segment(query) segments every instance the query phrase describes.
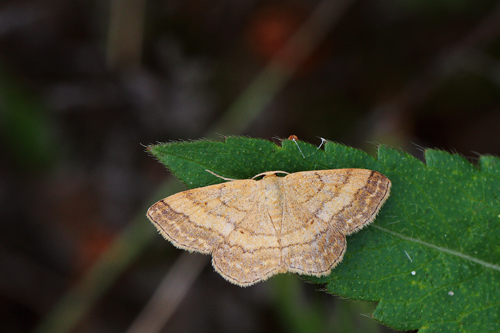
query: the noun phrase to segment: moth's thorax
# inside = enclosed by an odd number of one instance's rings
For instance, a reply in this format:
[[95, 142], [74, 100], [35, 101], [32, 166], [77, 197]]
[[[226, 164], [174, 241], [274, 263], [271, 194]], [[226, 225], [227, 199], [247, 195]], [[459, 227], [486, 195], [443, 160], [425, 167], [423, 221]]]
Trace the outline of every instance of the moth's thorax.
[[283, 200], [281, 187], [281, 178], [276, 176], [275, 174], [266, 175], [261, 181], [263, 183], [265, 190], [265, 203], [269, 214], [275, 226], [280, 225], [281, 223], [283, 212], [282, 204]]

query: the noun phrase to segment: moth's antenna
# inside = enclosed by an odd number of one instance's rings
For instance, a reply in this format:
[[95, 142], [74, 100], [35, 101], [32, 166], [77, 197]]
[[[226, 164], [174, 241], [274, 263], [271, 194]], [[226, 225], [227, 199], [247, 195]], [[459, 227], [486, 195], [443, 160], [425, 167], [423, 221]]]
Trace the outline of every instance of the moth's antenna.
[[270, 171], [266, 172], [258, 174], [251, 178], [251, 179], [255, 179], [257, 177], [262, 176], [273, 175], [277, 173], [283, 173], [289, 175], [290, 173], [283, 171]]
[[227, 178], [219, 175], [207, 169], [204, 170], [214, 175], [215, 176], [224, 180], [233, 181], [238, 179]]

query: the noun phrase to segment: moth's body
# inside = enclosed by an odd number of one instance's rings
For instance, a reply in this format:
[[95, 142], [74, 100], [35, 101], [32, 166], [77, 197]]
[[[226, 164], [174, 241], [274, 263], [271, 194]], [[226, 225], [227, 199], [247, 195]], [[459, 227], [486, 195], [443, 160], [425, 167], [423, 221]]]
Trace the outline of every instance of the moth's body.
[[265, 205], [265, 210], [267, 210], [271, 222], [276, 232], [276, 235], [278, 239], [278, 244], [280, 243], [283, 215], [283, 204], [284, 198], [280, 186], [280, 182], [278, 178], [275, 173], [267, 175], [260, 181], [262, 186], [265, 190], [263, 193]]
[[332, 268], [341, 261], [346, 248], [345, 236], [358, 230], [372, 221], [389, 194], [391, 183], [386, 177], [375, 171], [360, 169], [337, 169], [294, 173], [284, 177], [277, 177], [276, 172], [266, 172], [261, 180], [238, 180], [179, 193], [158, 202], [148, 210], [148, 216], [165, 238], [180, 248], [212, 255], [214, 268], [226, 279], [241, 286], [251, 285], [278, 273], [289, 272], [319, 276], [329, 274]]

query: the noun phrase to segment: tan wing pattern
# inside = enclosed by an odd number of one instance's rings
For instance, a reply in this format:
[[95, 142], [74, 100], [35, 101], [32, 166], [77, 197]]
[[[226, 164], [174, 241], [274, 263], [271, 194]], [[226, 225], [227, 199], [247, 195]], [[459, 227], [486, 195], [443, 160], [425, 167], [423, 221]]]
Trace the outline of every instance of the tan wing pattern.
[[147, 215], [162, 235], [177, 247], [191, 251], [196, 251], [206, 254], [211, 253], [234, 229], [248, 213], [248, 207], [253, 206], [259, 197], [258, 182], [251, 180], [239, 180], [226, 183], [199, 188], [178, 193], [157, 202], [149, 209]]
[[390, 180], [379, 172], [363, 169], [336, 169], [332, 170], [325, 170], [301, 172], [288, 175], [283, 180], [284, 192], [293, 194], [293, 198], [297, 201], [297, 205], [305, 209], [321, 220], [327, 222], [346, 235], [352, 234], [373, 221], [380, 208], [389, 196], [391, 184]]
[[391, 183], [386, 177], [375, 171], [360, 169], [337, 169], [294, 173], [282, 178], [276, 176], [276, 172], [266, 172], [262, 180], [238, 180], [179, 193], [158, 202], [148, 210], [148, 216], [165, 238], [180, 248], [213, 255], [212, 265], [226, 280], [241, 286], [248, 286], [268, 278], [278, 273], [289, 272], [319, 276], [328, 274], [341, 261], [346, 248], [346, 235], [354, 232], [373, 221], [380, 208], [389, 195]]
[[277, 231], [270, 217], [264, 200], [258, 200], [254, 206], [249, 209], [246, 217], [214, 252], [212, 262], [214, 267], [220, 274], [233, 283], [240, 285], [250, 285], [268, 278], [280, 272], [284, 272], [281, 268], [281, 258], [280, 249]]

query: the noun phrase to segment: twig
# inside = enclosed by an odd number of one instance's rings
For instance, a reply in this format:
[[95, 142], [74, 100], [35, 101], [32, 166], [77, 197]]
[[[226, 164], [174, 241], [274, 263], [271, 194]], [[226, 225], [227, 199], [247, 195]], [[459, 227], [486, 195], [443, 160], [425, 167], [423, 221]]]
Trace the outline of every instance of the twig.
[[189, 290], [191, 286], [207, 263], [210, 257], [202, 255], [197, 255], [187, 252], [183, 252], [176, 261], [165, 276], [153, 295], [141, 312], [136, 318], [126, 333], [154, 333], [159, 332], [175, 311]]

